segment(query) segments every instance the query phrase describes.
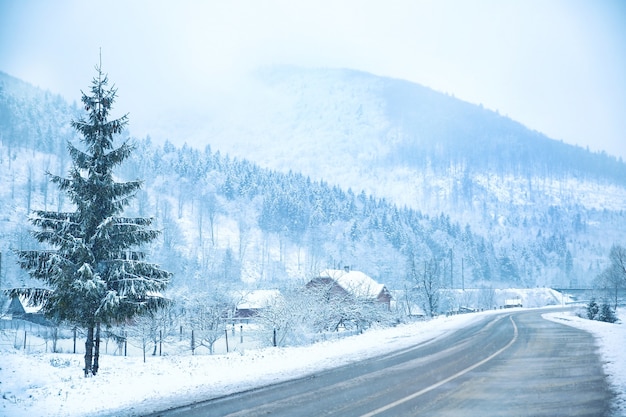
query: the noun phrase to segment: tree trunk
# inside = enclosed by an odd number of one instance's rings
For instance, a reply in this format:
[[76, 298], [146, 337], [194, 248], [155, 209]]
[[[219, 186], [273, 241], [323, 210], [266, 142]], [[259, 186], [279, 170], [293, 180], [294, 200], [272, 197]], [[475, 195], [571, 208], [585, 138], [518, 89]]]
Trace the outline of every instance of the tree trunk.
[[97, 374], [99, 367], [99, 361], [100, 339], [100, 332], [101, 326], [99, 322], [96, 324], [95, 345], [95, 352], [93, 360], [93, 364], [92, 373], [94, 376]]
[[94, 334], [94, 327], [90, 325], [87, 330], [87, 335], [85, 343], [85, 365], [84, 372], [86, 378], [91, 373], [92, 367], [93, 344]]

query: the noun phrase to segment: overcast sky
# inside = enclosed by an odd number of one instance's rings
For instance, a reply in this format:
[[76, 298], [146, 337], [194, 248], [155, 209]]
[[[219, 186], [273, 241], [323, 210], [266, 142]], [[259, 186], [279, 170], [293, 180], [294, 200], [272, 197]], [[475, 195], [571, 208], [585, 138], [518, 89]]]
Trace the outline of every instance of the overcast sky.
[[500, 112], [554, 138], [626, 158], [626, 0], [449, 0], [311, 1], [283, 0], [168, 1], [0, 0], [0, 70], [61, 95], [70, 101], [80, 100], [80, 90], [89, 86], [102, 47], [103, 67], [119, 90], [118, 108], [131, 114], [131, 132], [137, 136], [148, 134], [154, 118], [171, 108], [183, 109], [216, 86], [233, 89], [237, 75], [259, 66], [285, 64], [311, 67], [350, 68], [413, 81]]

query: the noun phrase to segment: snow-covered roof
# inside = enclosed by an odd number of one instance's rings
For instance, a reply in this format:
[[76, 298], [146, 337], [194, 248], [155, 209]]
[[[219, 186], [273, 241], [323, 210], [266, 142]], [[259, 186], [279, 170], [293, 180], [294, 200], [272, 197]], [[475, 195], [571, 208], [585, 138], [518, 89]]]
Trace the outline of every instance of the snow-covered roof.
[[280, 290], [256, 290], [252, 291], [238, 294], [241, 298], [241, 301], [237, 305], [237, 309], [259, 309], [267, 307], [273, 303], [277, 299], [281, 296]]
[[[39, 304], [34, 303], [32, 299], [30, 299], [24, 295], [20, 295], [20, 296], [16, 298], [8, 297], [0, 297], [0, 315], [13, 314], [23, 314], [25, 313], [30, 314], [34, 314], [40, 312], [44, 304], [38, 303]], [[11, 311], [12, 308], [17, 310]]]
[[331, 278], [344, 289], [353, 295], [370, 299], [375, 298], [383, 291], [384, 285], [377, 282], [363, 272], [350, 270], [349, 271], [343, 270], [328, 269], [323, 271], [319, 275], [320, 278]]
[[25, 311], [25, 313], [30, 314], [35, 314], [40, 312], [43, 307], [43, 304], [34, 302], [34, 301], [26, 296], [20, 294], [19, 299]]
[[0, 316], [7, 314], [11, 304], [11, 299], [12, 298], [3, 296], [1, 292], [0, 295]]

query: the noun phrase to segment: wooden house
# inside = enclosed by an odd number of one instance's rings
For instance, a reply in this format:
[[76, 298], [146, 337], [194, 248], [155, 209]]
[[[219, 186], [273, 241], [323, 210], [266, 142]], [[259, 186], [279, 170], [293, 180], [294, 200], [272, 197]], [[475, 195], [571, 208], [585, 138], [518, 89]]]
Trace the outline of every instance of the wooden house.
[[383, 309], [390, 310], [392, 295], [385, 285], [377, 282], [373, 279], [362, 272], [350, 270], [348, 267], [342, 270], [328, 269], [321, 272], [318, 277], [314, 278], [306, 284], [306, 288], [311, 288], [324, 289], [329, 297], [344, 297], [347, 299], [356, 299], [379, 304]]

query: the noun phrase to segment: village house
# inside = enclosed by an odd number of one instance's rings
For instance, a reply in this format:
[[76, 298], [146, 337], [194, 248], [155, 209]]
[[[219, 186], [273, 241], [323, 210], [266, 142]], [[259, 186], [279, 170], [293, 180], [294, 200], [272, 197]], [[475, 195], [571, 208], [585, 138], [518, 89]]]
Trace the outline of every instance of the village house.
[[237, 300], [235, 309], [234, 320], [247, 322], [258, 315], [262, 310], [274, 304], [282, 296], [279, 290], [255, 290], [253, 291], [236, 293], [234, 296]]
[[306, 288], [325, 288], [330, 295], [337, 297], [349, 297], [379, 304], [383, 309], [390, 310], [392, 297], [390, 291], [382, 284], [377, 282], [363, 272], [350, 270], [349, 266], [342, 269], [328, 269], [321, 272], [318, 277], [314, 278], [306, 284]]
[[18, 319], [24, 320], [35, 323], [48, 326], [53, 325], [49, 321], [45, 319], [42, 310], [43, 304], [35, 302], [34, 299], [30, 299], [25, 296], [18, 296], [16, 295], [8, 296], [4, 294], [0, 296], [0, 318], [7, 320]]
[[0, 316], [10, 319], [13, 318], [21, 318], [27, 313], [19, 297], [10, 297], [2, 295], [0, 298]]

